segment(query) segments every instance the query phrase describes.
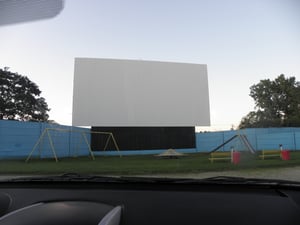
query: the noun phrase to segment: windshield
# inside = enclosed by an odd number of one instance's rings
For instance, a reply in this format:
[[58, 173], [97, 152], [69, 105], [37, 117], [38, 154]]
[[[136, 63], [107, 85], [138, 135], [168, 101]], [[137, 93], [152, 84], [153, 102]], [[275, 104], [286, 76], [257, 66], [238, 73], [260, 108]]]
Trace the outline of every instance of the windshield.
[[214, 1], [170, 1], [107, 0], [101, 1], [17, 1], [1, 0], [0, 5], [0, 163], [0, 176], [44, 175], [70, 173], [105, 175], [195, 178], [203, 178], [215, 176], [232, 176], [300, 181], [300, 65], [300, 3], [294, 0]]

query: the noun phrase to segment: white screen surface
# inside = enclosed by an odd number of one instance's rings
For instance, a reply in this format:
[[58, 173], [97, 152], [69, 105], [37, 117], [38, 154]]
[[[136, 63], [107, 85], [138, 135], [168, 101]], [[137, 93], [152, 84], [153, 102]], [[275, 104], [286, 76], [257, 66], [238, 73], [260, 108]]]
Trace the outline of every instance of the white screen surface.
[[74, 126], [161, 126], [206, 126], [210, 125], [207, 67], [202, 64], [191, 64], [148, 61], [104, 59], [82, 58], [75, 58], [73, 102], [73, 113], [72, 118]]

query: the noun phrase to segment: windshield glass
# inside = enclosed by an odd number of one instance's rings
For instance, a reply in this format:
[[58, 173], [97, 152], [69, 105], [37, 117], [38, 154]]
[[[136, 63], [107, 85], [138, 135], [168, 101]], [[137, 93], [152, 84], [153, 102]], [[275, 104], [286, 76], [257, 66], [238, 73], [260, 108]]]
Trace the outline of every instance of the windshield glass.
[[107, 0], [73, 1], [20, 1], [0, 0], [0, 9], [0, 170], [1, 176], [42, 175], [68, 173], [192, 178], [202, 178], [216, 176], [233, 176], [300, 181], [300, 66], [300, 3], [294, 0], [214, 1], [170, 1]]

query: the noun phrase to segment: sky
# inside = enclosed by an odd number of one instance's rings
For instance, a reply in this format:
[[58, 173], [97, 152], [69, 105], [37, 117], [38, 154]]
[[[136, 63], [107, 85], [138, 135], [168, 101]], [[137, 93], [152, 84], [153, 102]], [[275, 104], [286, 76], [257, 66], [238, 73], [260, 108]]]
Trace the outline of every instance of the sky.
[[0, 26], [0, 68], [9, 67], [11, 71], [27, 76], [38, 85], [50, 108], [50, 119], [62, 124], [71, 125], [72, 119], [72, 107], [74, 64], [74, 57], [81, 57], [123, 59], [146, 60], [191, 63], [207, 64], [208, 72], [211, 120], [211, 127], [202, 127], [197, 130], [223, 130], [237, 127], [242, 117], [254, 109], [254, 102], [249, 96], [250, 86], [257, 83], [263, 79], [273, 79], [282, 74], [300, 79], [300, 0], [189, 0], [154, 0], [150, 1], [142, 0], [66, 0], [62, 12], [53, 19], [4, 26]]

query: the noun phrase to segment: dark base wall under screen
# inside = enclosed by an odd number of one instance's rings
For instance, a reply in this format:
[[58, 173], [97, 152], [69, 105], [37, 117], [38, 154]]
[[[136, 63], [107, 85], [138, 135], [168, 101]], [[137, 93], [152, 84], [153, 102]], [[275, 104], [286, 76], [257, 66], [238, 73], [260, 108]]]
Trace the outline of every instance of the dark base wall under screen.
[[[92, 132], [111, 132], [113, 135], [117, 143], [120, 150], [142, 150], [167, 149], [171, 148], [175, 149], [186, 148], [196, 148], [195, 127], [92, 127]], [[99, 151], [104, 150], [107, 140], [107, 136], [100, 134], [96, 133], [92, 133], [91, 138], [91, 146], [93, 151]], [[107, 150], [116, 150], [115, 146], [112, 140], [110, 140], [107, 146]]]

